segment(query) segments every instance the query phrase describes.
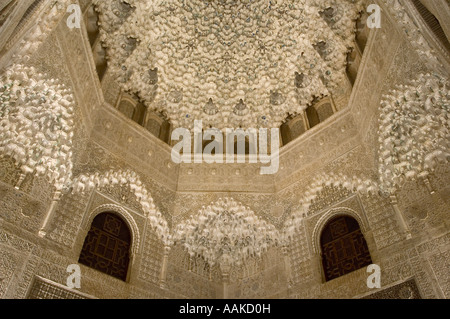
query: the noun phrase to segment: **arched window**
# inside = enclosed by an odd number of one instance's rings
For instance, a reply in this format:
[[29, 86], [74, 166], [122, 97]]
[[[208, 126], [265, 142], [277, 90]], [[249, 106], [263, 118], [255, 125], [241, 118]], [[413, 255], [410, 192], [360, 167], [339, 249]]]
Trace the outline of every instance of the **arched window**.
[[280, 133], [283, 145], [286, 145], [293, 140], [291, 132], [291, 130], [288, 123], [285, 123], [280, 126]]
[[161, 125], [160, 121], [159, 121], [154, 118], [149, 118], [145, 126], [146, 129], [155, 136], [159, 138], [161, 131]]
[[146, 120], [144, 122], [143, 126], [151, 133], [162, 141], [167, 144], [169, 143], [170, 133], [170, 122], [164, 114], [155, 112], [149, 109], [148, 109], [145, 116]]
[[320, 122], [319, 116], [317, 111], [315, 107], [312, 105], [307, 108], [306, 112], [310, 128], [312, 128], [319, 124]]
[[108, 212], [97, 215], [91, 224], [91, 228], [85, 240], [79, 259], [79, 263], [87, 266], [122, 280], [126, 282], [130, 258], [131, 234], [127, 224], [117, 214]]
[[305, 115], [301, 114], [295, 117], [290, 116], [286, 121], [280, 128], [280, 132], [283, 144], [284, 145], [286, 145], [300, 136], [307, 131], [306, 130], [304, 119], [304, 116]]
[[295, 139], [300, 136], [304, 133], [306, 132], [303, 116], [300, 116], [295, 119], [292, 122], [290, 126], [292, 139]]
[[366, 241], [361, 231], [359, 224], [354, 218], [347, 216], [340, 216], [329, 221], [322, 232], [320, 240], [322, 255], [322, 262], [326, 281], [329, 281], [372, 264], [372, 260], [370, 254]]
[[124, 114], [127, 118], [133, 119], [135, 112], [135, 106], [133, 103], [126, 99], [125, 99], [121, 101], [118, 107], [119, 111]]
[[324, 99], [324, 100], [320, 102], [315, 106], [318, 114], [319, 120], [321, 123], [324, 122], [334, 114], [333, 105], [332, 107], [331, 101], [327, 100], [329, 99]]

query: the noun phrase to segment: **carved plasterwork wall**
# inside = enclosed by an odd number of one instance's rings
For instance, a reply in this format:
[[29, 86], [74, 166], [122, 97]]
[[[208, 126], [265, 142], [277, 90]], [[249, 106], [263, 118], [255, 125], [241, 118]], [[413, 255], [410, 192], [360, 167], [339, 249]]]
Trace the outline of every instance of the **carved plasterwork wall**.
[[[426, 178], [404, 181], [393, 194], [379, 193], [379, 125], [381, 100], [400, 85], [408, 84], [420, 73], [438, 74], [441, 78], [448, 79], [446, 64], [422, 38], [408, 17], [413, 12], [401, 8], [396, 0], [377, 1], [382, 7], [382, 28], [371, 30], [353, 91], [339, 102], [338, 112], [281, 149], [279, 173], [269, 176], [259, 175], [261, 164], [174, 164], [171, 159], [171, 148], [115, 109], [120, 89], [108, 70], [100, 83], [84, 23], [81, 29], [68, 30], [66, 23], [68, 13], [60, 9], [57, 21], [47, 21], [48, 33], [32, 46], [25, 64], [71, 88], [77, 106], [74, 110], [73, 171], [74, 180], [82, 182], [82, 177], [119, 173], [130, 177], [137, 176], [147, 194], [137, 196], [135, 183], [98, 183], [89, 188], [85, 182], [68, 188], [55, 200], [55, 189], [45, 178], [27, 175], [16, 190], [21, 173], [14, 161], [6, 156], [0, 159], [0, 298], [27, 298], [36, 275], [45, 279], [47, 284], [66, 285], [67, 266], [77, 262], [92, 215], [105, 209], [122, 212], [133, 230], [135, 243], [128, 279], [125, 283], [82, 265], [82, 293], [99, 298], [223, 298], [225, 292], [223, 270], [217, 265], [211, 266], [200, 256], [190, 256], [181, 245], [174, 245], [171, 239], [176, 228], [199, 214], [203, 207], [229, 197], [249, 208], [258, 219], [274, 227], [282, 244], [271, 248], [259, 258], [249, 258], [244, 264], [229, 268], [226, 278], [227, 296], [233, 298], [360, 298], [387, 296], [394, 297], [450, 298], [449, 267], [449, 246], [450, 176], [448, 159], [436, 164]], [[317, 241], [323, 224], [335, 213], [355, 216], [360, 223], [373, 260], [382, 268], [382, 290], [372, 290], [367, 287], [367, 271], [363, 269], [326, 283], [323, 278]], [[10, 48], [16, 53], [20, 43], [29, 43], [26, 33]], [[47, 231], [44, 237], [37, 236], [48, 215]], [[90, 0], [78, 1], [84, 13], [91, 4]], [[157, 227], [162, 220], [166, 222], [163, 233]], [[147, 207], [143, 198], [150, 200], [154, 206]]]

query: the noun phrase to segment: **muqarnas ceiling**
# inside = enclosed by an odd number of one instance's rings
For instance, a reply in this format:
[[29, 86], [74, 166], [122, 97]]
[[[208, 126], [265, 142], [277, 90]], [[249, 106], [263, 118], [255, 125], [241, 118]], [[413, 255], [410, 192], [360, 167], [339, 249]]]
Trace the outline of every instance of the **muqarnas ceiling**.
[[216, 1], [194, 0], [142, 1], [137, 0], [119, 1], [94, 0], [99, 15], [101, 39], [106, 48], [108, 63], [111, 71], [123, 90], [136, 94], [149, 108], [166, 114], [175, 127], [192, 128], [194, 120], [203, 120], [205, 125], [222, 129], [228, 127], [258, 128], [265, 127], [270, 128], [280, 126], [288, 115], [296, 115], [306, 109], [315, 98], [332, 94], [347, 81], [346, 76], [347, 55], [354, 46], [355, 22], [363, 8], [360, 0], [287, 0], [270, 1], [266, 0]]

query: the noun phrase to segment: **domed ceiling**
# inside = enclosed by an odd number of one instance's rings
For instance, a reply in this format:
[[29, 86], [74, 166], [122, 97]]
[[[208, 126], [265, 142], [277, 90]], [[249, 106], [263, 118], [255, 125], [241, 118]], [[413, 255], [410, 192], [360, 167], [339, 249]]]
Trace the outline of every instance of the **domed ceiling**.
[[101, 39], [106, 49], [109, 68], [124, 90], [136, 94], [151, 109], [165, 113], [175, 127], [193, 128], [194, 120], [203, 120], [203, 125], [219, 128], [279, 127], [288, 115], [295, 115], [301, 112], [317, 97], [333, 94], [346, 80], [345, 76], [347, 53], [354, 47], [355, 21], [363, 8], [360, 0], [186, 0], [146, 1], [94, 0], [99, 15]]

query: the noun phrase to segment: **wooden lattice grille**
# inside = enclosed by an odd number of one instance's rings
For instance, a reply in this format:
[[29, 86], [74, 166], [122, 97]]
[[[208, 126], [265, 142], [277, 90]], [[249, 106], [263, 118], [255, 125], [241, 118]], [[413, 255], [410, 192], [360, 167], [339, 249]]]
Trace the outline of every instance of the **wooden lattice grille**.
[[341, 216], [330, 221], [324, 229], [321, 236], [322, 260], [326, 282], [372, 264], [372, 260], [370, 254], [366, 241], [356, 220], [347, 216]]
[[97, 216], [92, 223], [91, 228], [87, 236], [78, 262], [95, 269], [122, 280], [126, 282], [130, 257], [131, 235], [128, 227], [120, 217], [113, 213], [104, 213]]

